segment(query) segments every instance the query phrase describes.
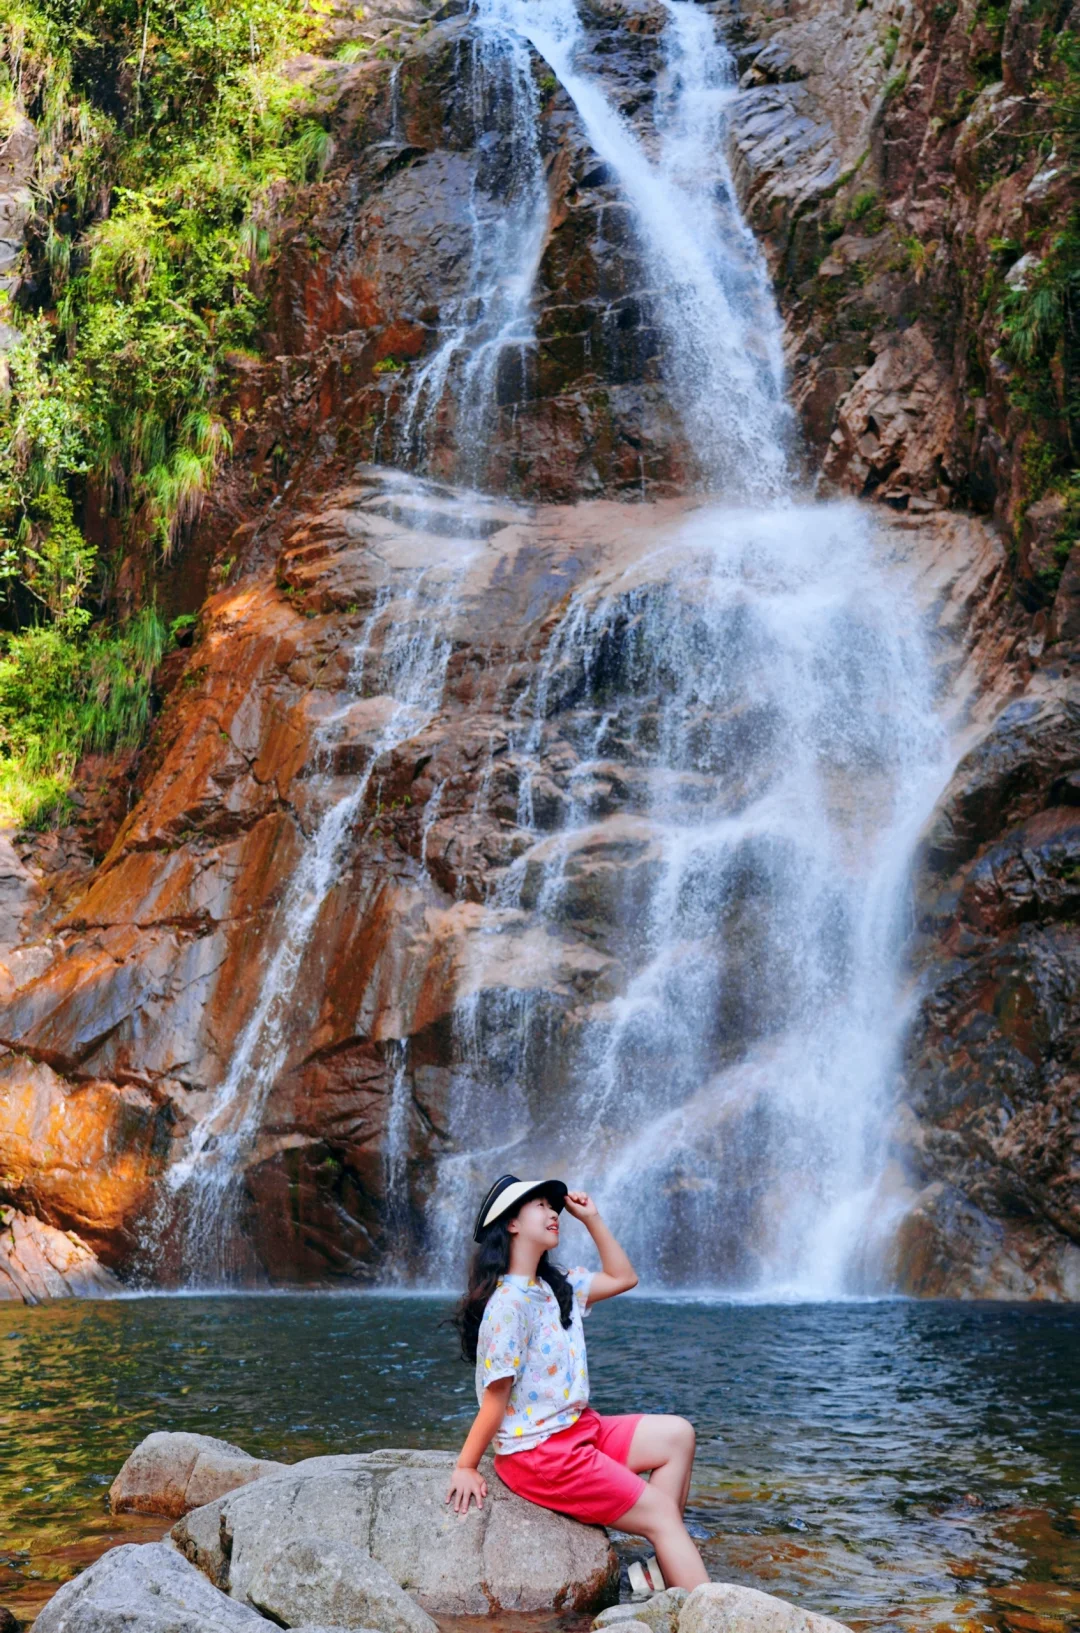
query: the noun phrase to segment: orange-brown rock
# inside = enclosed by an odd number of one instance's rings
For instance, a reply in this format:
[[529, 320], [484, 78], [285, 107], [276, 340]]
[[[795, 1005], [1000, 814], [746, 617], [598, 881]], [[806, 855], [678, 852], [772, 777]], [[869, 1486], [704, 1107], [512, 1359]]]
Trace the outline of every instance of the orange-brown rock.
[[[0, 1183], [6, 1196], [19, 1206], [63, 1228], [76, 1231], [93, 1249], [115, 1260], [131, 1247], [130, 1227], [146, 1194], [151, 1177], [160, 1169], [162, 1148], [167, 1143], [168, 1111], [165, 1100], [136, 1085], [74, 1078], [79, 1044], [65, 1060], [74, 1075], [65, 1079], [42, 1060], [10, 1052], [0, 1058]], [[78, 956], [64, 972], [65, 991], [88, 967]], [[81, 996], [92, 1007], [98, 995], [91, 980]]]

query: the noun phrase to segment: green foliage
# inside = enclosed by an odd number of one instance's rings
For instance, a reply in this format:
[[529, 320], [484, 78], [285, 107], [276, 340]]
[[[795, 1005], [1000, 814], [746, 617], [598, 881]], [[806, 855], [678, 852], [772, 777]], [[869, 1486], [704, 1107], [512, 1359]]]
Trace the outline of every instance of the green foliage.
[[846, 221], [849, 226], [857, 226], [864, 236], [874, 236], [883, 230], [887, 222], [886, 214], [880, 195], [875, 188], [867, 188], [857, 194], [846, 211]]
[[146, 611], [122, 629], [92, 628], [90, 609], [101, 567], [79, 524], [88, 501], [119, 519], [128, 548], [167, 555], [196, 515], [215, 471], [232, 444], [218, 407], [227, 357], [258, 346], [272, 191], [322, 174], [333, 152], [332, 136], [313, 112], [312, 95], [282, 72], [286, 59], [314, 43], [320, 5], [290, 0], [0, 0], [0, 128], [26, 114], [38, 129], [31, 249], [45, 311], [5, 311], [20, 332], [0, 388], [0, 577], [8, 589], [7, 634], [0, 659], [0, 805], [18, 821], [37, 821], [60, 810], [79, 753], [133, 741], [148, 719], [151, 671], [165, 639], [155, 615]]
[[937, 241], [925, 242], [914, 235], [901, 238], [906, 268], [912, 273], [917, 284], [922, 283], [933, 260], [937, 247]]
[[1070, 428], [1080, 429], [1080, 212], [1053, 239], [1045, 255], [1030, 270], [1022, 282], [1004, 292], [999, 307], [1003, 358], [1014, 367], [1013, 400], [1035, 416], [1062, 418]]
[[904, 67], [886, 81], [883, 91], [883, 95], [886, 102], [892, 101], [903, 93], [908, 83], [908, 69]]
[[892, 25], [886, 30], [883, 40], [884, 65], [887, 70], [891, 67], [897, 51], [900, 39], [900, 30], [896, 25]]
[[79, 758], [88, 751], [106, 751], [139, 742], [149, 720], [152, 676], [166, 645], [165, 629], [154, 608], [144, 609], [123, 629], [109, 633], [68, 633], [56, 624], [31, 626], [5, 638], [0, 663], [0, 820], [20, 826], [45, 826], [65, 815], [72, 777]]

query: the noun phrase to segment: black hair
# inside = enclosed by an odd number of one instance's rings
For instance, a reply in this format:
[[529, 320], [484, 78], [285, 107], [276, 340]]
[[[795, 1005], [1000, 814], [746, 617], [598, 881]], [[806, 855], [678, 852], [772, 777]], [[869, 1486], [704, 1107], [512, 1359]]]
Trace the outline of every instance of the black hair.
[[[512, 1237], [507, 1226], [518, 1210], [514, 1209], [490, 1224], [474, 1251], [469, 1268], [468, 1285], [451, 1320], [460, 1337], [462, 1359], [472, 1363], [476, 1362], [478, 1333], [487, 1303], [500, 1278], [509, 1271]], [[573, 1306], [573, 1289], [564, 1272], [550, 1261], [546, 1249], [538, 1263], [536, 1276], [547, 1282], [558, 1302], [562, 1327], [567, 1330], [571, 1325]]]

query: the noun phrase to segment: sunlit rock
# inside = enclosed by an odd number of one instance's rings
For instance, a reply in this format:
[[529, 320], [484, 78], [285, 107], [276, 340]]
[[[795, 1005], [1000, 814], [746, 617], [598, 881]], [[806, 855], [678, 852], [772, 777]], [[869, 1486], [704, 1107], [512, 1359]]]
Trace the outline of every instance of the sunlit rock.
[[143, 1513], [177, 1517], [210, 1502], [243, 1485], [281, 1471], [286, 1465], [254, 1458], [230, 1443], [202, 1434], [157, 1431], [147, 1436], [127, 1459], [110, 1488], [109, 1501], [113, 1513]]
[[334, 1619], [342, 1625], [376, 1627], [383, 1633], [437, 1633], [437, 1624], [401, 1589], [387, 1570], [362, 1549], [343, 1542], [329, 1543], [314, 1530], [307, 1538], [298, 1535], [269, 1551], [251, 1576], [247, 1590], [248, 1602], [279, 1626], [294, 1627], [314, 1615]]
[[679, 1618], [679, 1633], [846, 1633], [843, 1624], [808, 1611], [758, 1590], [732, 1584], [708, 1583], [693, 1590], [682, 1608]]
[[268, 1623], [253, 1610], [228, 1599], [167, 1543], [123, 1546], [110, 1550], [80, 1575], [63, 1585], [45, 1607], [35, 1622], [36, 1633], [127, 1633], [136, 1626], [140, 1633], [265, 1633]]

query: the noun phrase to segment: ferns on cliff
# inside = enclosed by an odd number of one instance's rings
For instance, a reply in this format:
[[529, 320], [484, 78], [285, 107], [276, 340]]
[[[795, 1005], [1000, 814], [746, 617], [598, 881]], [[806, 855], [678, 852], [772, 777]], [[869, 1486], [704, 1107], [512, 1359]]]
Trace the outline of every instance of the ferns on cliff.
[[[330, 156], [330, 136], [313, 116], [310, 95], [281, 70], [289, 57], [312, 42], [313, 14], [297, 0], [0, 0], [0, 119], [11, 130], [24, 114], [37, 128], [30, 277], [18, 302], [0, 315], [18, 333], [7, 358], [8, 389], [0, 393], [0, 573], [8, 584], [6, 653], [0, 666], [0, 798], [16, 821], [42, 817], [45, 779], [65, 788], [81, 750], [129, 741], [148, 709], [150, 672], [131, 646], [130, 631], [92, 630], [88, 608], [106, 573], [83, 529], [93, 515], [117, 523], [126, 548], [166, 557], [194, 517], [231, 438], [218, 410], [224, 358], [256, 343], [261, 321], [260, 266], [269, 246], [266, 219], [274, 189], [318, 172]], [[126, 665], [141, 704], [119, 684], [117, 665]]]

